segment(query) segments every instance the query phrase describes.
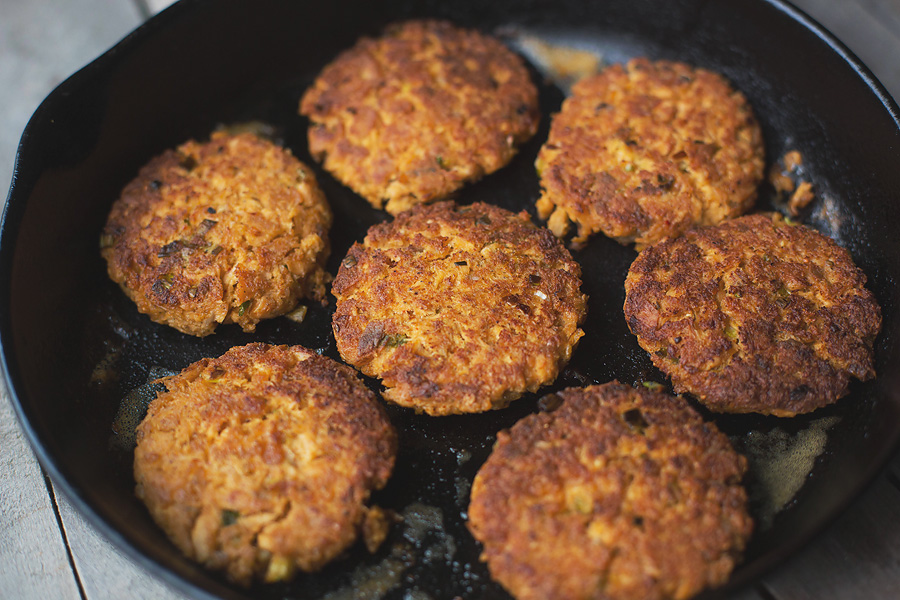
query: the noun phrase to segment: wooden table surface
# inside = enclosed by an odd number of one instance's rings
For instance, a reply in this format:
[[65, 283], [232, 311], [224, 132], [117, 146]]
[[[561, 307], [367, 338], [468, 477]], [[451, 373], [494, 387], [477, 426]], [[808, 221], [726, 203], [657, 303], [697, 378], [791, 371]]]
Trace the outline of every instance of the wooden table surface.
[[[173, 600], [186, 598], [131, 562], [87, 524], [65, 499], [57, 494], [34, 457], [14, 417], [5, 388], [0, 384], [0, 598], [41, 599], [101, 599], [138, 598]], [[172, 0], [0, 0], [0, 188], [6, 189], [11, 176], [15, 146], [29, 116], [51, 88], [110, 46], [148, 17], [169, 4]], [[882, 600], [900, 598], [900, 455], [850, 509], [802, 551], [760, 581], [734, 595], [739, 600], [865, 599]], [[895, 97], [900, 99], [900, 0], [793, 0], [796, 4], [831, 31], [862, 59]]]

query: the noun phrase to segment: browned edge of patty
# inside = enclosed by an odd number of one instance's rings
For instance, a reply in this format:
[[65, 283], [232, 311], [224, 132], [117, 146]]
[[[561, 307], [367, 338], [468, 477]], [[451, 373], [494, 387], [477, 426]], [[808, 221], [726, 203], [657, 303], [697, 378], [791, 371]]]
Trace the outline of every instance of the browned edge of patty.
[[726, 436], [705, 421], [682, 399], [643, 389], [637, 390], [614, 381], [585, 388], [569, 388], [546, 398], [545, 403], [559, 405], [554, 411], [530, 415], [499, 434], [492, 453], [477, 475], [472, 488], [468, 527], [483, 546], [483, 555], [493, 577], [520, 600], [555, 598], [582, 599], [611, 599], [684, 598], [726, 582], [750, 535], [753, 523], [747, 512], [747, 495], [741, 484], [747, 461], [732, 449]]
[[536, 161], [543, 192], [537, 203], [538, 213], [555, 233], [563, 238], [573, 222], [579, 230], [572, 242], [577, 248], [598, 231], [625, 244], [634, 242], [638, 249], [667, 237], [676, 237], [692, 226], [717, 223], [745, 212], [753, 205], [765, 166], [761, 130], [746, 98], [717, 73], [678, 62], [636, 58], [623, 65], [613, 64], [600, 73], [580, 80], [552, 120], [550, 134]]
[[385, 399], [435, 415], [476, 412], [505, 407], [512, 400], [554, 380], [583, 333], [579, 326], [586, 314], [586, 296], [581, 293], [581, 269], [561, 243], [548, 230], [534, 226], [525, 212], [517, 214], [482, 202], [467, 206], [444, 202], [404, 212], [393, 221], [371, 227], [363, 243], [354, 244], [343, 261], [331, 290], [338, 299], [332, 325], [341, 357], [369, 376], [382, 378]]
[[833, 402], [847, 393], [850, 376], [863, 380], [874, 377], [873, 345], [881, 324], [881, 311], [872, 293], [865, 287], [866, 277], [847, 252], [828, 237], [775, 213], [750, 215], [712, 227], [694, 229], [679, 239], [665, 241], [642, 252], [635, 260], [626, 279], [625, 319], [641, 346], [649, 352], [655, 365], [671, 377], [675, 392], [689, 392], [713, 410], [725, 412], [754, 412], [784, 416], [809, 412]]
[[312, 171], [283, 148], [251, 134], [230, 135], [219, 131], [207, 142], [189, 141], [152, 159], [126, 187], [112, 207], [99, 242], [110, 276], [150, 319], [196, 336], [207, 336], [221, 323], [236, 323], [250, 332], [260, 320], [290, 312], [302, 297], [324, 302], [329, 276], [323, 267], [330, 251], [328, 233], [333, 218]]
[[393, 23], [378, 38], [364, 37], [326, 66], [301, 99], [299, 111], [311, 120], [308, 136], [311, 154], [339, 180], [368, 200], [376, 208], [383, 208], [393, 216], [416, 205], [446, 198], [459, 188], [507, 165], [520, 145], [535, 135], [540, 120], [537, 90], [522, 59], [494, 37], [441, 20], [424, 19]]
[[295, 570], [316, 571], [341, 554], [365, 530], [384, 514], [366, 505], [371, 491], [384, 486], [393, 470], [398, 438], [381, 404], [352, 369], [304, 348], [255, 343], [231, 349], [220, 357], [200, 359], [175, 376], [161, 380], [167, 389], [152, 402], [146, 417], [137, 430], [134, 470], [137, 494], [180, 552], [211, 569], [224, 570], [231, 581], [247, 586], [253, 579], [277, 581], [289, 578]]

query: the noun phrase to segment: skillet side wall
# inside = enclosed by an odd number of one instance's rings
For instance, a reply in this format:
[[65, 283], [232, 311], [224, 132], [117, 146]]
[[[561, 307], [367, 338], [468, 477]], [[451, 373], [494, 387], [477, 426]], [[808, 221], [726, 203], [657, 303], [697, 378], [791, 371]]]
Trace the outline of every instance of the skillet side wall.
[[[281, 321], [263, 324], [255, 335], [228, 329], [199, 341], [146, 321], [107, 278], [98, 250], [99, 233], [112, 200], [148, 158], [191, 137], [204, 138], [217, 124], [250, 119], [277, 121], [286, 142], [300, 159], [312, 164], [305, 147], [305, 122], [295, 115], [298, 96], [322, 66], [362, 34], [376, 34], [386, 22], [409, 16], [441, 16], [488, 31], [510, 24], [554, 36], [594, 41], [612, 57], [643, 49], [656, 58], [680, 59], [720, 71], [748, 96], [763, 126], [769, 161], [791, 148], [802, 149], [809, 174], [828, 210], [812, 211], [805, 219], [849, 249], [866, 274], [884, 312], [883, 332], [877, 343], [877, 381], [856, 385], [835, 410], [842, 418], [814, 475], [772, 530], [757, 537], [732, 583], [738, 585], [760, 574], [798, 547], [845, 507], [895, 450], [900, 432], [900, 359], [896, 346], [900, 239], [890, 228], [900, 220], [900, 132], [897, 121], [851, 66], [813, 31], [800, 28], [780, 4], [753, 1], [605, 2], [556, 1], [324, 3], [187, 0], [151, 20], [128, 39], [61, 85], [36, 112], [23, 138], [0, 241], [0, 335], [14, 403], [41, 461], [64, 491], [117, 543], [165, 578], [196, 593], [239, 598], [247, 596], [180, 558], [134, 497], [127, 455], [117, 457], [109, 450], [110, 426], [123, 393], [144, 382], [153, 365], [177, 370], [192, 361], [253, 340], [304, 344], [336, 357], [330, 334], [330, 310], [314, 307], [303, 327]], [[585, 291], [591, 296], [587, 335], [574, 356], [568, 386], [573, 372], [590, 381], [662, 379], [628, 333], [621, 315], [621, 281], [635, 253], [603, 238], [575, 255], [585, 270]], [[462, 202], [482, 200], [531, 211], [538, 192], [532, 163], [542, 139], [535, 139], [507, 169], [461, 193]], [[400, 429], [429, 429], [423, 439], [456, 443], [467, 426], [481, 437], [473, 464], [484, 459], [496, 431], [534, 408], [534, 397], [506, 411], [469, 419], [425, 422], [400, 411], [391, 411]], [[383, 218], [318, 169], [319, 176], [337, 214], [331, 272], [352, 241], [360, 239], [369, 225]], [[542, 88], [543, 134], [562, 96], [545, 84]], [[492, 597], [498, 590], [486, 583], [468, 597]], [[285, 587], [255, 589], [266, 597], [280, 597]], [[386, 500], [405, 498], [404, 492], [387, 490]], [[425, 490], [420, 496], [435, 503], [439, 494]], [[438, 594], [454, 583], [432, 582]], [[96, 370], [105, 360], [113, 368]], [[443, 511], [458, 510], [451, 501]]]

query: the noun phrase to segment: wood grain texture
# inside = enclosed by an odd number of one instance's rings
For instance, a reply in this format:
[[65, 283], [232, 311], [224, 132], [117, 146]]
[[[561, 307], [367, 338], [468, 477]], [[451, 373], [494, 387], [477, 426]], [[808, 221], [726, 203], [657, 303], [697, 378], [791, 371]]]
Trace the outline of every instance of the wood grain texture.
[[[4, 203], [13, 168], [15, 149], [27, 120], [43, 98], [68, 76], [107, 49], [140, 23], [139, 14], [134, 4], [127, 0], [39, 0], [3, 0], [0, 12], [0, 122], [0, 207]], [[0, 597], [27, 600], [75, 600], [82, 597], [43, 474], [13, 414], [5, 387], [0, 383], [0, 523]], [[108, 564], [107, 554], [88, 552], [83, 557], [100, 565]], [[128, 563], [123, 569], [136, 569]], [[130, 594], [116, 596], [126, 599]]]
[[900, 0], [790, 0], [794, 4], [826, 28], [850, 49], [873, 73], [895, 99], [900, 98], [900, 28]]
[[72, 506], [64, 497], [58, 495], [58, 506], [75, 564], [86, 598], [93, 600], [116, 600], [126, 598], [133, 600], [187, 600], [186, 596], [166, 585], [135, 564], [95, 530]]
[[[762, 588], [775, 600], [800, 600], [817, 598], [888, 600], [900, 596], [900, 490], [900, 454], [888, 466], [886, 471], [854, 505], [820, 536], [778, 570], [763, 579]], [[895, 99], [900, 98], [900, 4], [897, 0], [791, 0], [794, 4], [830, 31], [862, 60]]]
[[[4, 392], [0, 390], [0, 573], [0, 596], [32, 600], [81, 598], [80, 584], [87, 599], [125, 598], [183, 600], [181, 593], [171, 590], [122, 555], [61, 498], [58, 506], [77, 572], [73, 572], [43, 476], [14, 418]], [[171, 0], [2, 0], [0, 23], [0, 143], [0, 190], [5, 190], [11, 174], [14, 148], [29, 115], [51, 88], [138, 25], [141, 6], [152, 14], [171, 4]], [[889, 600], [897, 597], [900, 581], [900, 457], [896, 458], [863, 497], [808, 547], [757, 584], [732, 595], [731, 600], [801, 600], [812, 598]], [[792, 0], [800, 8], [828, 28], [865, 62], [895, 98], [900, 96], [900, 0]]]
[[151, 15], [159, 12], [163, 10], [176, 2], [173, 0], [144, 0]]
[[900, 593], [900, 489], [882, 476], [826, 533], [807, 549], [764, 580], [765, 587], [776, 599], [817, 600], [824, 598], [863, 598], [876, 600], [897, 598]]
[[12, 174], [16, 147], [27, 121], [42, 99], [57, 85], [74, 72], [98, 56], [140, 23], [139, 12], [131, 0], [1, 0], [0, 6], [0, 120], [0, 205], [5, 201]]
[[[32, 600], [56, 599], [73, 600], [80, 598], [77, 582], [71, 569], [65, 546], [40, 467], [14, 416], [5, 385], [0, 381], [0, 474], [0, 596]], [[15, 595], [5, 596], [12, 591]]]

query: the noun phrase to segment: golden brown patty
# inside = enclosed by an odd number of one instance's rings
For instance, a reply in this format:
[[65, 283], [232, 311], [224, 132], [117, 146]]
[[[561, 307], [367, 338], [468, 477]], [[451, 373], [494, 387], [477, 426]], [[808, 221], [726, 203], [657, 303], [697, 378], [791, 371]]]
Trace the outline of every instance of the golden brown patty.
[[389, 27], [379, 39], [364, 38], [329, 64], [302, 98], [299, 111], [310, 118], [309, 143], [310, 151], [334, 176], [368, 200], [374, 206], [395, 215], [415, 205], [443, 198], [463, 186], [508, 164], [519, 145], [534, 135], [539, 121], [537, 91], [522, 60], [499, 41], [473, 30], [460, 29], [444, 21], [407, 21]]
[[190, 141], [151, 160], [127, 186], [113, 206], [101, 238], [101, 253], [107, 261], [109, 275], [150, 319], [197, 336], [209, 335], [219, 323], [238, 323], [246, 331], [253, 331], [260, 320], [289, 312], [300, 298], [325, 299], [327, 276], [323, 266], [329, 252], [328, 233], [333, 216], [311, 170], [284, 149], [251, 134], [231, 135], [217, 132], [207, 144]]
[[683, 599], [726, 581], [750, 534], [753, 525], [746, 509], [746, 493], [740, 484], [747, 460], [733, 451], [726, 437], [711, 423], [705, 423], [684, 400], [613, 382], [586, 388], [570, 388], [546, 398], [560, 405], [554, 412], [529, 415], [507, 431], [500, 432], [493, 451], [473, 481], [468, 527], [483, 546], [482, 560], [486, 561], [492, 576], [520, 600], [556, 598], [620, 600]]
[[476, 412], [503, 407], [523, 393], [553, 381], [583, 333], [578, 327], [586, 313], [586, 298], [580, 291], [580, 269], [560, 242], [547, 230], [533, 226], [525, 212], [517, 214], [483, 203], [461, 208], [449, 201], [401, 213], [394, 221], [372, 227], [362, 244], [354, 244], [343, 261], [331, 290], [338, 299], [333, 324], [338, 349], [345, 360], [369, 376], [380, 377], [387, 388], [383, 396], [396, 403], [435, 415]]
[[548, 227], [561, 237], [567, 234], [571, 220], [579, 228], [573, 244], [581, 244], [598, 231], [623, 243], [635, 242], [638, 248], [682, 233], [694, 224], [714, 224], [745, 212], [754, 202], [764, 166], [761, 133], [747, 100], [721, 77], [709, 71], [674, 62], [634, 59], [625, 66], [614, 65], [577, 83], [552, 122], [550, 134], [536, 161], [543, 192], [537, 204], [539, 216], [549, 220]]
[[163, 380], [167, 390], [152, 402], [147, 416], [138, 428], [134, 464], [136, 492], [180, 551], [209, 568], [224, 570], [232, 581], [247, 585], [255, 578], [273, 581], [289, 578], [296, 568], [314, 572], [353, 543], [372, 509], [365, 506], [371, 490], [383, 487], [392, 471], [396, 450], [396, 435], [376, 397], [349, 368], [299, 346], [270, 346], [258, 343], [232, 349], [219, 358], [199, 360], [178, 375]]
[[866, 276], [853, 263], [849, 253], [828, 238], [807, 227], [786, 222], [779, 214], [747, 216], [713, 227], [695, 229], [679, 239], [665, 241], [642, 252], [633, 263], [626, 280], [625, 318], [642, 347], [650, 353], [654, 364], [671, 377], [676, 392], [690, 392], [713, 410], [727, 412], [755, 412], [784, 416], [805, 413], [835, 401], [847, 392], [849, 376], [865, 380], [873, 377], [873, 343], [881, 324], [880, 307], [865, 286]]

